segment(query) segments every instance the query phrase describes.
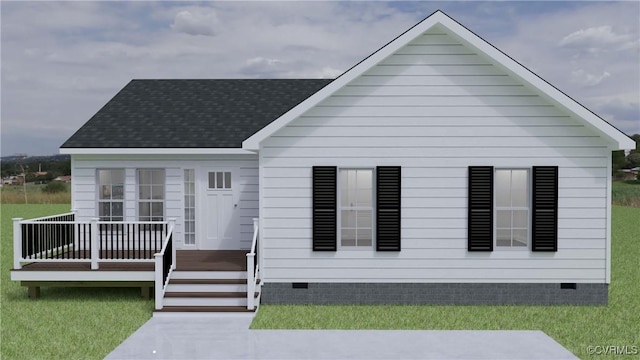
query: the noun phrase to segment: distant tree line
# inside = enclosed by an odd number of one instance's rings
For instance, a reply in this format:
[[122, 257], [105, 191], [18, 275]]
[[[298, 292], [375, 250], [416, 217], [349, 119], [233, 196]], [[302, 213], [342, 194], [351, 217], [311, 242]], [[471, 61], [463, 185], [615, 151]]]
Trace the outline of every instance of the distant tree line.
[[636, 148], [630, 151], [628, 155], [625, 156], [625, 150], [613, 151], [612, 162], [612, 171], [614, 176], [620, 169], [629, 169], [637, 167], [640, 167], [640, 134], [635, 134], [630, 137], [636, 142]]
[[[69, 155], [58, 155], [47, 157], [29, 157], [21, 159], [10, 158], [9, 160], [2, 159], [0, 170], [2, 178], [18, 175], [22, 173], [23, 168], [27, 182], [38, 182], [47, 183], [59, 176], [71, 175], [71, 163]], [[40, 170], [47, 173], [44, 175], [39, 175], [35, 174]]]

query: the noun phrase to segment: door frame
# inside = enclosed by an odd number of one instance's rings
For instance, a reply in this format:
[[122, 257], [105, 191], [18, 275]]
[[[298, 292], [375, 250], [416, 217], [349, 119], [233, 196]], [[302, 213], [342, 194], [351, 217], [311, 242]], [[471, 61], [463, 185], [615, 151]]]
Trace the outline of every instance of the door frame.
[[[239, 172], [237, 167], [223, 166], [208, 165], [199, 167], [196, 171], [196, 234], [195, 249], [201, 250], [207, 248], [207, 237], [206, 220], [208, 215], [206, 209], [206, 199], [210, 191], [216, 191], [216, 189], [210, 189], [208, 176], [210, 172], [231, 172], [231, 192], [233, 207], [230, 211], [234, 211], [239, 209], [239, 195], [238, 190], [239, 182], [237, 178]], [[239, 219], [232, 218], [231, 221], [235, 223], [232, 227], [236, 228], [233, 235], [233, 241], [237, 241], [239, 247]]]

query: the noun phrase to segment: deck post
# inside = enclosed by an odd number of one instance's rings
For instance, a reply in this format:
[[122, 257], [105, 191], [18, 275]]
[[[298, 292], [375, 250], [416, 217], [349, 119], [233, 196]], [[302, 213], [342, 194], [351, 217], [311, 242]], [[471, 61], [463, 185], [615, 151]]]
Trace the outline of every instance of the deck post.
[[99, 218], [92, 218], [90, 223], [91, 231], [91, 270], [95, 270], [99, 268], [98, 262], [99, 258], [99, 240], [98, 242], [99, 235], [98, 222]]
[[247, 267], [247, 309], [252, 310], [254, 309], [254, 297], [255, 290], [254, 267], [254, 260], [255, 254], [251, 253], [246, 253]]
[[155, 296], [155, 310], [161, 310], [163, 306], [162, 304], [163, 298], [163, 287], [164, 285], [162, 280], [163, 276], [163, 254], [159, 253], [154, 254], [155, 260], [155, 284], [154, 288]]
[[21, 263], [22, 255], [22, 230], [20, 222], [24, 219], [20, 218], [13, 218], [13, 225], [14, 259], [14, 269], [21, 269], [22, 267]]
[[[177, 247], [176, 248], [175, 243], [174, 241], [172, 248], [172, 257], [173, 261], [172, 265], [172, 269], [175, 270], [177, 265], [177, 259], [176, 255]], [[176, 218], [169, 218], [168, 221], [169, 221], [168, 226], [169, 226], [168, 230], [170, 229], [174, 229], [176, 221]]]

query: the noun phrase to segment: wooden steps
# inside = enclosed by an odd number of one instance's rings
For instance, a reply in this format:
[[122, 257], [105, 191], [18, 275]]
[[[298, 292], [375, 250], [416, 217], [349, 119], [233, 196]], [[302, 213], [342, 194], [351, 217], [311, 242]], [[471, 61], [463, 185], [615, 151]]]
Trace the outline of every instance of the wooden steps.
[[[176, 269], [172, 274], [163, 299], [163, 308], [160, 312], [226, 312], [247, 311], [247, 296], [246, 271], [242, 272], [229, 269], [221, 271], [184, 270]], [[253, 295], [256, 300], [259, 296], [259, 289]]]
[[[202, 298], [246, 298], [247, 292], [167, 292], [164, 297], [179, 297]], [[258, 292], [254, 293], [254, 297], [258, 297]]]
[[160, 310], [156, 310], [156, 312], [194, 312], [229, 312], [233, 313], [234, 312], [240, 313], [249, 312], [254, 312], [254, 310], [249, 310], [244, 306], [166, 306]]
[[246, 279], [176, 279], [172, 278], [169, 282], [170, 286], [172, 284], [176, 285], [183, 284], [246, 284]]

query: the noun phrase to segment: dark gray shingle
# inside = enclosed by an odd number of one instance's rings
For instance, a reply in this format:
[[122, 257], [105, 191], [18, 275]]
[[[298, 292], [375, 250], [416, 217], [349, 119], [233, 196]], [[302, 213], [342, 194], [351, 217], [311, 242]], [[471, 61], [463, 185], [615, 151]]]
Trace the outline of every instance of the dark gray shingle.
[[61, 146], [64, 148], [240, 148], [243, 141], [313, 94], [332, 81], [323, 79], [213, 79], [195, 80], [133, 80], [128, 84]]

